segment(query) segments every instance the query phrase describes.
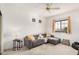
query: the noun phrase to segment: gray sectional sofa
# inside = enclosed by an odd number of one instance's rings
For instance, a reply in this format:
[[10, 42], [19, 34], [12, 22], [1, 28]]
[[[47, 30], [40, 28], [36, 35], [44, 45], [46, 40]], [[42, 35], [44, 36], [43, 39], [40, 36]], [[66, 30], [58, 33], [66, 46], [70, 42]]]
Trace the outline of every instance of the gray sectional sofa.
[[[30, 40], [29, 40], [27, 36], [24, 38], [24, 46], [25, 46], [30, 49], [37, 46], [47, 43], [50, 43], [55, 45], [60, 43], [60, 39], [59, 38], [55, 38], [59, 40], [57, 40], [51, 39], [53, 40], [49, 39], [48, 39], [46, 43], [44, 39], [38, 39], [38, 35], [34, 35], [35, 39], [34, 41]], [[47, 34], [42, 34], [45, 39], [46, 35]], [[55, 36], [50, 36], [53, 37]]]

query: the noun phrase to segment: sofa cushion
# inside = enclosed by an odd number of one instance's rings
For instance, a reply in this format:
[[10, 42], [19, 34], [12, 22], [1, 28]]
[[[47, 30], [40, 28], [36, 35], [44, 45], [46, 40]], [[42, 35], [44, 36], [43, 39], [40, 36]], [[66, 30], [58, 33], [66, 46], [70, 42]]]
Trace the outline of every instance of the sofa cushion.
[[59, 44], [59, 40], [48, 39], [47, 43], [50, 43], [55, 45]]
[[54, 35], [50, 35], [50, 37], [54, 37]]
[[48, 37], [48, 39], [53, 40], [60, 40], [58, 38], [50, 37]]
[[79, 42], [74, 42], [74, 44], [79, 45]]
[[32, 42], [33, 46], [32, 44], [33, 47], [38, 46], [45, 43], [45, 41], [41, 39], [40, 40], [36, 40]]

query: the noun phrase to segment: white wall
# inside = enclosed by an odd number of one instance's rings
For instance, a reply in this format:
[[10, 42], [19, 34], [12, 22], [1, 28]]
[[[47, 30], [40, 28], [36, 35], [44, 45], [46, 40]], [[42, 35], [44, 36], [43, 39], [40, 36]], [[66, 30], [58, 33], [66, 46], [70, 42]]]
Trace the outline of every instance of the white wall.
[[[51, 16], [51, 17], [48, 17], [45, 19], [50, 20], [47, 22], [48, 23], [48, 27], [47, 27], [48, 29], [47, 29], [47, 32], [51, 33], [57, 37], [61, 38], [61, 39], [69, 39], [71, 43], [75, 41], [79, 41], [79, 9], [78, 10], [70, 11], [70, 12], [66, 12], [67, 13], [59, 14], [59, 15]], [[71, 20], [72, 33], [70, 34], [67, 33], [67, 34], [66, 33], [52, 33], [52, 30], [51, 29], [52, 26], [51, 25], [50, 22], [52, 19], [55, 19], [57, 20], [62, 18], [66, 18], [66, 17], [71, 16], [72, 19]], [[50, 27], [51, 26], [51, 27]]]
[[[18, 34], [18, 38], [22, 39], [23, 41], [24, 36], [28, 35], [29, 34], [33, 34], [44, 33], [45, 31], [45, 26], [46, 28], [45, 23], [44, 19], [45, 20], [44, 18], [39, 16], [37, 13], [31, 12], [26, 9], [25, 11], [25, 8], [23, 6], [19, 6], [18, 4], [18, 6], [14, 5], [9, 5], [5, 4], [7, 5], [2, 5], [1, 9], [2, 13], [3, 27], [3, 45], [4, 43], [3, 48], [5, 49], [9, 49], [13, 47], [13, 41], [16, 37], [16, 31]], [[36, 18], [36, 22], [34, 23], [32, 22], [32, 18], [35, 17]], [[39, 18], [40, 20], [41, 18], [42, 22], [41, 24], [39, 23], [38, 23]]]

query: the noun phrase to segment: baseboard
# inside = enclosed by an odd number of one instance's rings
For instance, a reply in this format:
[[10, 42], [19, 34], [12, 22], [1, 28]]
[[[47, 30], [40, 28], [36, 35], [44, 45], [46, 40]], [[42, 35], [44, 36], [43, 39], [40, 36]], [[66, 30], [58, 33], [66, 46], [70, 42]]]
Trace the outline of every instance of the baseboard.
[[12, 50], [14, 48], [10, 48], [8, 49], [4, 49], [4, 51]]

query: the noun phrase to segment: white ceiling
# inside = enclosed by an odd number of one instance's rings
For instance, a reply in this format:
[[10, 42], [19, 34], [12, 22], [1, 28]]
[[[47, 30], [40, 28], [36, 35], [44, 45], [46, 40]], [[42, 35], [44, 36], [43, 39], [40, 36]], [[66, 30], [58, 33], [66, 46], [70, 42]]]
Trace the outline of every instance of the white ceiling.
[[[48, 16], [55, 15], [66, 12], [76, 9], [78, 9], [79, 8], [79, 4], [75, 3], [69, 3], [71, 4], [67, 3], [62, 3], [64, 4], [60, 3], [53, 3], [53, 7], [60, 7], [60, 9], [58, 10], [51, 10], [51, 12], [47, 12], [45, 9], [46, 6], [45, 3], [27, 3], [23, 4], [19, 3], [18, 5], [18, 3], [14, 4], [10, 3], [11, 4], [0, 4], [1, 5], [6, 7], [14, 11], [15, 12], [16, 10], [16, 13], [18, 10], [28, 12], [26, 13], [30, 12], [31, 14], [34, 13], [39, 14], [41, 16]], [[19, 13], [24, 13], [22, 12], [18, 12]]]

